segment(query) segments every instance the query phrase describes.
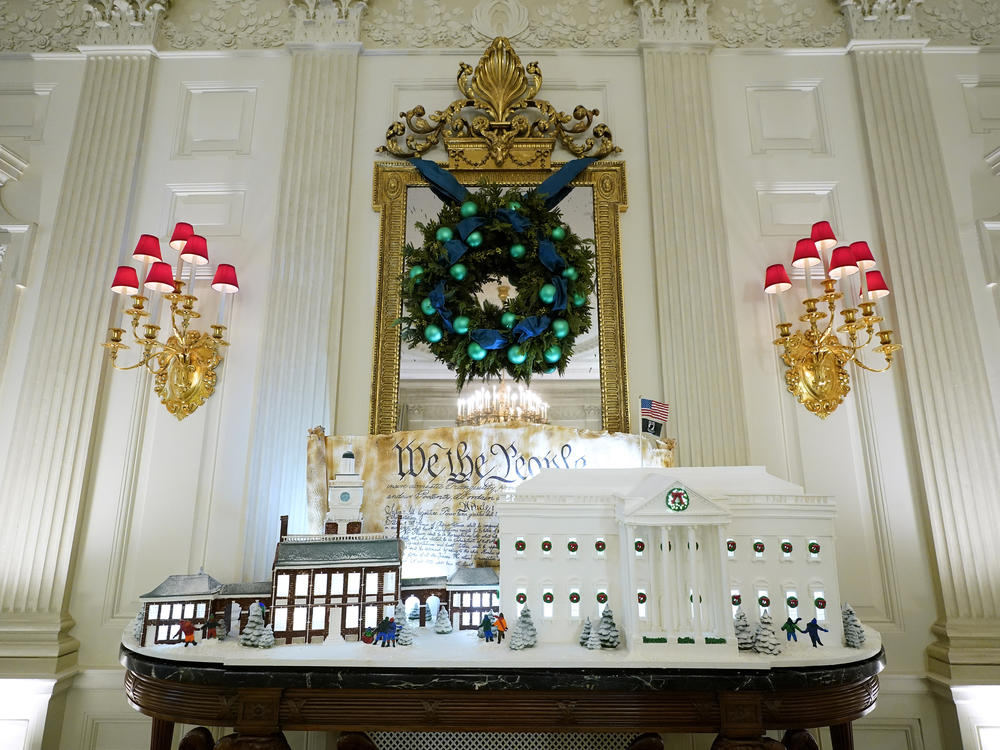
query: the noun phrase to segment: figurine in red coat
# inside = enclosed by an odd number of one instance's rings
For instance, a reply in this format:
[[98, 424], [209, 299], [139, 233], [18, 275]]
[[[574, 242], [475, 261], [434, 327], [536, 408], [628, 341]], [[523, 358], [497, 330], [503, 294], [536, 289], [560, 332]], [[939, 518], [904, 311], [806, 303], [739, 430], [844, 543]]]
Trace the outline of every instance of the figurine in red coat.
[[179, 624], [179, 628], [184, 637], [184, 647], [186, 648], [189, 644], [197, 646], [197, 644], [194, 638], [195, 628], [193, 624], [188, 620], [181, 620]]

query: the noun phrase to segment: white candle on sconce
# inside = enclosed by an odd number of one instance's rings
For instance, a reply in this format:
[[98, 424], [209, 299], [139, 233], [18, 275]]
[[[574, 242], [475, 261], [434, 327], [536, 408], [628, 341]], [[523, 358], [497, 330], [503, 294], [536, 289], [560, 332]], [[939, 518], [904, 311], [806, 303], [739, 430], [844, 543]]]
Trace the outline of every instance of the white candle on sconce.
[[225, 301], [228, 296], [236, 293], [239, 289], [238, 282], [234, 266], [230, 264], [219, 264], [213, 279], [211, 287], [222, 295], [219, 306], [218, 321], [218, 325], [223, 325], [224, 317]]

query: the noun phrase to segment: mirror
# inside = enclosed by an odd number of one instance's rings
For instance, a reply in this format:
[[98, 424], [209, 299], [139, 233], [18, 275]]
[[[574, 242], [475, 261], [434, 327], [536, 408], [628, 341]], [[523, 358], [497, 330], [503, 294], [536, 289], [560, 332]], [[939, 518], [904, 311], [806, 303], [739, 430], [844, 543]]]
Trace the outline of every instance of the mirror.
[[[535, 376], [530, 387], [551, 404], [550, 421], [574, 426], [629, 432], [628, 391], [625, 361], [619, 214], [626, 209], [625, 163], [600, 161], [593, 164], [571, 183], [575, 188], [560, 205], [565, 221], [579, 236], [594, 239], [597, 291], [592, 303], [595, 318], [590, 332], [577, 341], [576, 350], [564, 376]], [[370, 430], [373, 434], [393, 432], [400, 427], [419, 428], [454, 422], [456, 391], [453, 373], [424, 349], [400, 348], [400, 330], [394, 323], [401, 313], [400, 277], [403, 265], [402, 249], [407, 241], [421, 242], [414, 224], [434, 217], [442, 205], [413, 166], [399, 162], [375, 163], [373, 208], [380, 213], [379, 254], [371, 400]], [[553, 164], [551, 169], [522, 169], [452, 170], [459, 182], [474, 191], [480, 180], [524, 188], [535, 187], [561, 165]], [[466, 390], [475, 389], [481, 382], [466, 384]], [[572, 409], [559, 408], [572, 403]]]

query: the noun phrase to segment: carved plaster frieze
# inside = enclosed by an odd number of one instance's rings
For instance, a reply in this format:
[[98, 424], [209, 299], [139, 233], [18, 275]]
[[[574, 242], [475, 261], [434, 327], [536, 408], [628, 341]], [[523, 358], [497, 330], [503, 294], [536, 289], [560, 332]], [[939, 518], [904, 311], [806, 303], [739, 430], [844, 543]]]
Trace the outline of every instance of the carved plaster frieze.
[[173, 9], [162, 24], [163, 46], [178, 50], [199, 49], [274, 48], [282, 46], [292, 39], [293, 23], [286, 3], [281, 0], [241, 0], [237, 3], [227, 0], [175, 0]]
[[289, 7], [295, 22], [292, 34], [292, 41], [296, 43], [356, 43], [361, 41], [360, 25], [362, 16], [367, 6], [366, 0], [291, 0]]
[[90, 23], [85, 39], [85, 44], [96, 45], [153, 45], [161, 16], [170, 5], [170, 0], [90, 0], [83, 5], [85, 14]]
[[844, 38], [844, 23], [842, 18], [838, 17], [832, 4], [770, 0], [739, 0], [717, 8], [709, 21], [711, 37], [724, 46], [733, 48], [744, 47], [825, 47], [833, 45]]
[[639, 18], [641, 42], [679, 43], [709, 43], [711, 39], [709, 34], [708, 17], [709, 0], [634, 0], [634, 6]]
[[988, 45], [1000, 39], [1000, 0], [948, 0], [932, 6], [929, 2], [923, 6], [920, 18], [920, 24], [924, 36], [936, 40], [950, 39], [978, 46]]
[[46, 52], [75, 50], [78, 45], [84, 42], [88, 27], [83, 9], [76, 0], [39, 0], [19, 2], [0, 0], [0, 51], [29, 51]]
[[853, 40], [894, 40], [922, 38], [922, 30], [914, 15], [916, 8], [922, 4], [924, 0], [840, 0], [840, 6], [846, 21], [849, 38]]

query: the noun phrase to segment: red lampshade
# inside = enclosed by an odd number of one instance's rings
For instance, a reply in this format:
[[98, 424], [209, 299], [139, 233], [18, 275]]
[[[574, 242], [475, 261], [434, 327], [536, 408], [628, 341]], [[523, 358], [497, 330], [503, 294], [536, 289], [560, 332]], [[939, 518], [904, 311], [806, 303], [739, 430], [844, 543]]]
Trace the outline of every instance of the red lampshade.
[[138, 283], [137, 274], [134, 268], [130, 266], [119, 266], [114, 277], [111, 287], [112, 291], [119, 294], [134, 295], [138, 293]]
[[175, 288], [171, 266], [167, 263], [163, 262], [155, 262], [150, 269], [144, 284], [145, 288], [155, 292], [170, 293], [175, 292]]
[[831, 257], [829, 273], [830, 278], [838, 279], [858, 273], [858, 266], [851, 248], [847, 246], [840, 246], [834, 250]]
[[828, 221], [821, 221], [813, 224], [811, 232], [811, 239], [818, 250], [826, 250], [834, 247], [837, 242], [831, 226]]
[[868, 300], [874, 300], [887, 296], [891, 293], [880, 271], [867, 271], [866, 276], [868, 291]]
[[867, 270], [874, 267], [876, 264], [875, 260], [867, 242], [861, 241], [851, 243], [850, 248], [853, 254], [858, 267], [863, 270]]
[[818, 250], [814, 242], [809, 238], [805, 238], [797, 241], [796, 246], [791, 265], [796, 268], [803, 268], [812, 266], [821, 262]]
[[174, 250], [180, 251], [184, 249], [187, 241], [193, 234], [193, 228], [191, 224], [183, 222], [178, 222], [175, 226], [169, 244]]
[[179, 256], [183, 260], [196, 265], [206, 265], [209, 261], [207, 243], [203, 236], [192, 234], [188, 238]]
[[159, 239], [152, 235], [146, 234], [142, 234], [139, 239], [132, 256], [143, 263], [154, 263], [162, 260], [162, 256], [161, 252]]
[[217, 269], [211, 286], [216, 291], [222, 293], [236, 293], [239, 289], [237, 278], [234, 266], [229, 264], [220, 264]]
[[791, 283], [785, 267], [781, 264], [775, 264], [767, 267], [764, 286], [764, 292], [771, 294], [782, 293], [791, 288]]

